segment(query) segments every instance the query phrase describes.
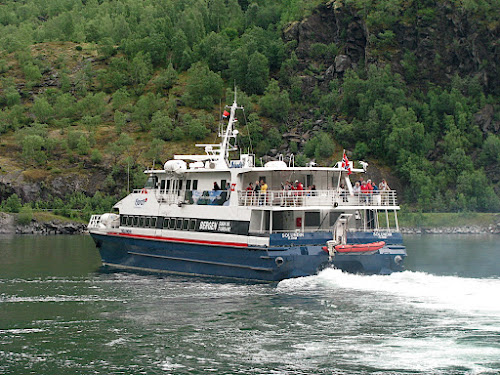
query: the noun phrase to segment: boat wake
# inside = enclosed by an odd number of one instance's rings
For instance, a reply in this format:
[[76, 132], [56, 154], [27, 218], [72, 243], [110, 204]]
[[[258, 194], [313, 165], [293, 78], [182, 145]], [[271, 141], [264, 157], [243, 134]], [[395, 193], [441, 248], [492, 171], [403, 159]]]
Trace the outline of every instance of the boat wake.
[[355, 352], [350, 353], [352, 366], [359, 364], [375, 369], [395, 370], [399, 373], [471, 374], [498, 374], [500, 353], [499, 337], [500, 333], [500, 278], [475, 279], [452, 276], [438, 276], [422, 272], [407, 271], [386, 276], [348, 274], [335, 269], [327, 269], [315, 276], [282, 281], [277, 288], [277, 292], [302, 298], [313, 296], [323, 302], [322, 306], [329, 310], [329, 314], [322, 314], [324, 324], [333, 332], [341, 321], [343, 327], [355, 327], [351, 333], [351, 339], [345, 337], [341, 344], [337, 342], [337, 352], [346, 347], [355, 348]]
[[392, 300], [402, 304], [413, 304], [420, 308], [452, 310], [470, 314], [490, 315], [497, 316], [500, 320], [500, 299], [496, 298], [500, 293], [500, 278], [488, 278], [484, 279], [466, 278], [455, 276], [438, 276], [422, 272], [405, 271], [388, 275], [361, 275], [345, 273], [336, 269], [327, 269], [314, 276], [282, 281], [277, 287], [283, 291], [308, 291], [318, 288], [336, 290], [352, 290], [392, 297]]

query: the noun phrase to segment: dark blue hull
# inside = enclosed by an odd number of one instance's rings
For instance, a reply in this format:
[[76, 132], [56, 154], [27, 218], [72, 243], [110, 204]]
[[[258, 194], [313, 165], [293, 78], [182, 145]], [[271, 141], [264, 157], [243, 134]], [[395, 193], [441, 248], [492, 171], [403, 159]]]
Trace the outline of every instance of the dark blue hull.
[[358, 255], [354, 254], [337, 254], [331, 259], [323, 249], [324, 245], [298, 244], [293, 244], [289, 246], [269, 247], [242, 247], [183, 243], [91, 233], [100, 253], [104, 265], [116, 268], [154, 272], [162, 272], [185, 275], [210, 276], [272, 282], [290, 278], [313, 275], [324, 268], [333, 266], [349, 272], [374, 273], [389, 273], [402, 270], [402, 262], [398, 262], [395, 253], [385, 254]]

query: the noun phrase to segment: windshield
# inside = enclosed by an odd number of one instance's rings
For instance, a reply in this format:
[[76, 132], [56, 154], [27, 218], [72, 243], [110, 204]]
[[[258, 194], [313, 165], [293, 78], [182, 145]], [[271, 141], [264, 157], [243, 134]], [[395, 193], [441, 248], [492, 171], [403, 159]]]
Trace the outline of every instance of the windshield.
[[146, 188], [151, 189], [156, 187], [156, 184], [157, 178], [153, 176], [150, 176], [146, 182], [145, 186], [143, 187]]

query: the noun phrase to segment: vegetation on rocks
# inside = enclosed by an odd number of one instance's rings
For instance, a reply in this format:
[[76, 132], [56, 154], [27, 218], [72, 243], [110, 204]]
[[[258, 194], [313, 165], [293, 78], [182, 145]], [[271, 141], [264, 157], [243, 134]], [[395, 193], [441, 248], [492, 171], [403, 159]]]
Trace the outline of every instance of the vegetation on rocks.
[[352, 158], [362, 158], [380, 166], [389, 180], [402, 184], [402, 199], [410, 209], [429, 211], [500, 211], [500, 48], [500, 13], [495, 0], [445, 1], [399, 1], [369, 2], [358, 0], [315, 1], [297, 0], [156, 0], [132, 1], [4, 0], [0, 5], [0, 202], [2, 210], [18, 212], [28, 203], [32, 210], [50, 208], [69, 216], [87, 217], [91, 212], [108, 211], [113, 201], [144, 182], [142, 170], [156, 162], [162, 162], [177, 152], [192, 152], [193, 141], [214, 140], [225, 94], [230, 103], [235, 84], [247, 113], [239, 114], [242, 148], [250, 148], [265, 161], [281, 153], [294, 152], [299, 166], [312, 159], [323, 164], [334, 164], [345, 147]]

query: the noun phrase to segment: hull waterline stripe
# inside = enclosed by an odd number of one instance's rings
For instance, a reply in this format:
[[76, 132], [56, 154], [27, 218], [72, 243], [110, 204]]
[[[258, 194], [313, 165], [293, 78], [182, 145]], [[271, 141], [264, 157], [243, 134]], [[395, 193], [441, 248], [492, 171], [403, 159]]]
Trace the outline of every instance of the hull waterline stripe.
[[277, 283], [279, 280], [266, 280], [249, 278], [241, 277], [243, 278], [238, 277], [224, 276], [218, 275], [214, 275], [195, 273], [165, 270], [142, 267], [130, 266], [126, 266], [118, 264], [103, 262], [102, 266], [126, 270], [131, 270], [147, 272], [169, 274], [185, 276], [212, 277], [223, 279], [238, 280], [245, 280], [257, 282], [262, 283]]
[[237, 264], [224, 263], [220, 262], [206, 261], [201, 260], [184, 258], [165, 256], [161, 255], [149, 254], [137, 252], [133, 252], [129, 251], [128, 254], [157, 258], [173, 260], [180, 261], [197, 263], [213, 265], [219, 266], [223, 266], [237, 268], [250, 269], [256, 271], [273, 272], [273, 269], [271, 268], [254, 267], [241, 265]]
[[167, 237], [144, 235], [126, 233], [110, 232], [106, 234], [108, 235], [119, 236], [139, 239], [154, 240], [173, 242], [187, 243], [194, 244], [200, 244], [212, 246], [219, 246], [242, 247], [248, 247], [248, 244], [244, 243], [230, 242], [215, 241], [201, 240], [195, 240], [180, 238]]

